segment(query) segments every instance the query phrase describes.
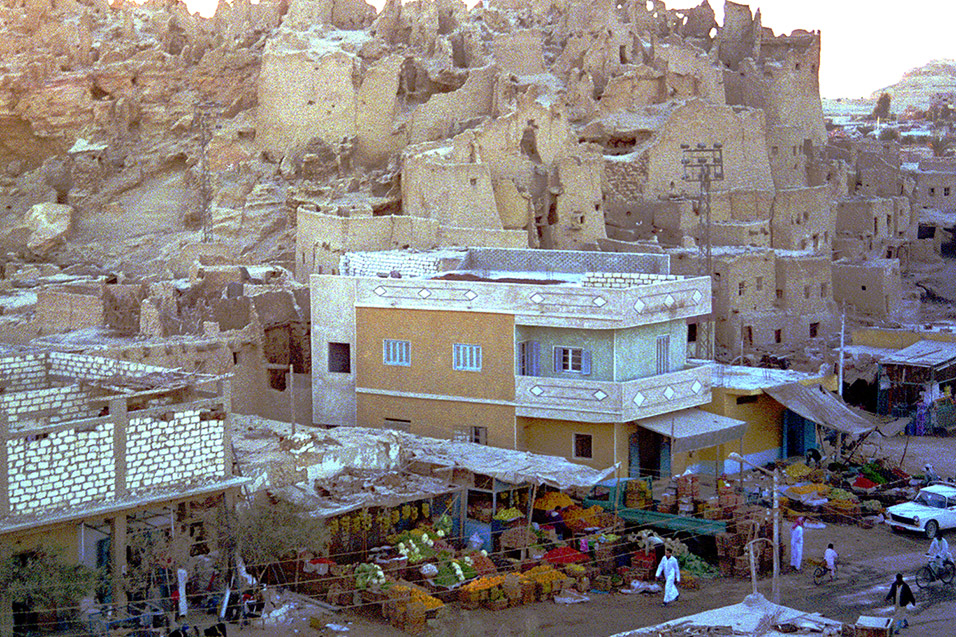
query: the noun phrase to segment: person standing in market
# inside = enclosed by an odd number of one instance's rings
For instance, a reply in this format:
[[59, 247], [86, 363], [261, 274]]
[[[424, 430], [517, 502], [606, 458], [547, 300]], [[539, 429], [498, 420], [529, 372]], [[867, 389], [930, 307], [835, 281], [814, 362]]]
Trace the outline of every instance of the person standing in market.
[[915, 606], [915, 598], [909, 585], [904, 581], [902, 573], [897, 573], [896, 578], [891, 587], [889, 592], [885, 598], [886, 601], [893, 601], [894, 605], [894, 623], [891, 634], [899, 633], [900, 629], [908, 627], [908, 619], [909, 611], [908, 606]]
[[790, 564], [793, 569], [797, 571], [801, 571], [803, 554], [804, 538], [804, 517], [799, 516], [793, 524], [790, 537], [790, 547], [791, 557]]
[[665, 606], [678, 598], [679, 594], [676, 583], [680, 581], [680, 570], [677, 559], [673, 554], [672, 547], [665, 547], [665, 555], [660, 562], [656, 572], [656, 578], [663, 578], [665, 582], [664, 589], [664, 596], [662, 606]]

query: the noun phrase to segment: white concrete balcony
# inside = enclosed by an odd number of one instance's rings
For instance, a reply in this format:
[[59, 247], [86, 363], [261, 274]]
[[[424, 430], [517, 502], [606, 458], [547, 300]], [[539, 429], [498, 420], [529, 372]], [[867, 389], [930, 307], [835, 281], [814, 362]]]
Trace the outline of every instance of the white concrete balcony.
[[706, 404], [711, 401], [711, 365], [705, 365], [689, 366], [679, 371], [623, 382], [609, 382], [578, 379], [517, 376], [515, 386], [516, 416], [587, 422], [628, 422]]

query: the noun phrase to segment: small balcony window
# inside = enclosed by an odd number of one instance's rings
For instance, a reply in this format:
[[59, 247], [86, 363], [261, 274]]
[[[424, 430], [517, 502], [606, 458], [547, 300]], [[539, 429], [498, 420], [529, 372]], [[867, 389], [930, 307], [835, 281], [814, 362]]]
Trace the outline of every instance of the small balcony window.
[[580, 459], [593, 459], [593, 436], [589, 434], [574, 433], [573, 436], [573, 458]]
[[591, 374], [591, 352], [578, 347], [554, 347], [554, 369], [556, 373], [565, 372], [587, 375]]

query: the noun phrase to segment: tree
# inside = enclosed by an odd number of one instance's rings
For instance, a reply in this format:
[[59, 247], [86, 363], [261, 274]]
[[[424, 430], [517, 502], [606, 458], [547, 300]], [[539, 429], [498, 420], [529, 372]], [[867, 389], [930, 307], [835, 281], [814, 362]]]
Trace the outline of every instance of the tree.
[[871, 115], [872, 118], [876, 119], [885, 120], [890, 117], [890, 111], [891, 97], [889, 93], [883, 92], [878, 99], [875, 107]]
[[929, 145], [933, 152], [934, 157], [943, 157], [946, 153], [954, 144], [954, 138], [947, 136], [933, 136], [930, 140]]
[[240, 508], [237, 512], [237, 537], [239, 550], [246, 563], [250, 565], [250, 570], [264, 571], [269, 565], [297, 556], [299, 550], [308, 550], [316, 554], [322, 554], [327, 550], [331, 537], [324, 520], [309, 517], [306, 510], [280, 499], [277, 503], [266, 506], [257, 503]]
[[75, 607], [81, 599], [92, 592], [99, 576], [100, 572], [82, 565], [71, 565], [64, 562], [58, 555], [41, 550], [15, 554], [7, 552], [0, 557], [0, 589], [6, 602], [26, 604], [36, 609], [52, 609], [60, 607]]
[[880, 131], [879, 136], [879, 141], [899, 141], [901, 137], [899, 131], [894, 128], [885, 128]]

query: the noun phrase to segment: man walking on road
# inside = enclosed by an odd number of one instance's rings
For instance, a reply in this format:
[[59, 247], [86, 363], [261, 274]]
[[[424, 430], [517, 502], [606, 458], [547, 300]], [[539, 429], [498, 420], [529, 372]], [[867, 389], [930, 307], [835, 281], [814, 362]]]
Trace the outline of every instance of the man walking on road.
[[894, 625], [892, 631], [893, 634], [899, 633], [900, 629], [908, 627], [908, 617], [909, 613], [907, 606], [915, 606], [915, 598], [908, 584], [904, 581], [901, 573], [897, 573], [896, 578], [891, 587], [889, 592], [885, 598], [886, 602], [892, 600], [894, 604]]
[[655, 575], [659, 578], [663, 576], [665, 580], [663, 606], [678, 598], [679, 593], [675, 582], [680, 582], [680, 570], [677, 559], [673, 556], [671, 547], [665, 548], [665, 555], [660, 562]]

